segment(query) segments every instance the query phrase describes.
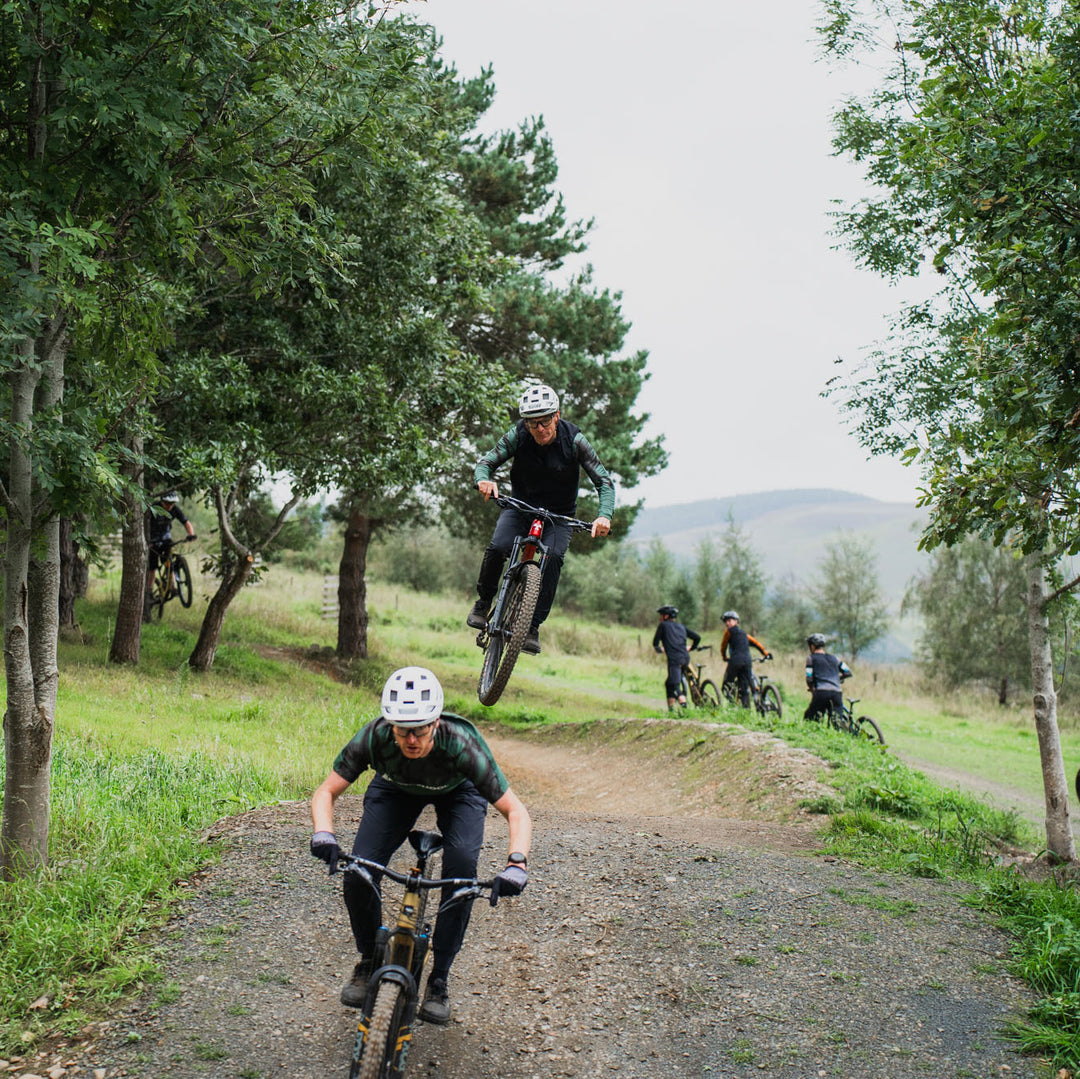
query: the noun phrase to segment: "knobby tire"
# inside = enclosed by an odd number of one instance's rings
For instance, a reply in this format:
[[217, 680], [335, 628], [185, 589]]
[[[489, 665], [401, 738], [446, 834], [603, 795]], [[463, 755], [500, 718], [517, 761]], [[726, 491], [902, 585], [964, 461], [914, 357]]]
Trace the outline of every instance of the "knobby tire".
[[720, 695], [716, 685], [711, 679], [706, 679], [700, 683], [701, 702], [702, 706], [712, 711], [717, 710], [720, 706]]
[[871, 742], [876, 741], [884, 746], [885, 742], [883, 733], [875, 720], [868, 716], [864, 715], [857, 720], [858, 725], [858, 730], [854, 732], [856, 736], [864, 738]]
[[534, 563], [523, 563], [511, 570], [516, 574], [506, 593], [504, 610], [501, 621], [509, 635], [490, 634], [478, 687], [478, 698], [482, 704], [490, 706], [499, 700], [507, 684], [531, 624], [540, 590], [540, 568]]
[[164, 586], [163, 578], [159, 576], [155, 578], [152, 591], [151, 610], [151, 617], [161, 620], [167, 593], [166, 592]]
[[763, 688], [761, 692], [761, 710], [764, 715], [774, 714], [778, 720], [782, 717], [782, 703], [777, 689], [773, 685], [768, 685]]
[[183, 556], [177, 555], [174, 559], [174, 567], [178, 594], [181, 605], [185, 608], [189, 608], [192, 603], [192, 588], [190, 572], [187, 562]]
[[397, 1043], [405, 1002], [402, 986], [397, 982], [385, 980], [379, 983], [370, 1023], [358, 1061], [354, 1060], [349, 1073], [349, 1079], [387, 1079], [392, 1073], [397, 1052]]

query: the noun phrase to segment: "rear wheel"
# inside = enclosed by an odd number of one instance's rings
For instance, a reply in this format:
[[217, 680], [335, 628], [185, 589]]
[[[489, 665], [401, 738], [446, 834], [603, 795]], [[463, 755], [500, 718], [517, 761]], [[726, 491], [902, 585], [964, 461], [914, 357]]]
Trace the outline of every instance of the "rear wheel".
[[[392, 1075], [396, 1059], [402, 1051], [401, 1027], [405, 1004], [405, 999], [402, 985], [392, 981], [382, 981], [378, 987], [370, 1023], [365, 1033], [362, 1028], [358, 1031], [356, 1047], [348, 1079], [385, 1079]], [[409, 1039], [407, 1029], [403, 1040]]]
[[515, 574], [506, 592], [503, 608], [492, 620], [499, 628], [490, 632], [478, 688], [478, 698], [482, 704], [490, 706], [498, 701], [507, 684], [531, 624], [539, 594], [541, 573], [536, 563], [521, 563], [507, 571]]
[[736, 703], [737, 697], [737, 685], [735, 681], [722, 683], [721, 690], [722, 696], [725, 701], [731, 704]]
[[159, 571], [155, 577], [151, 593], [150, 608], [151, 618], [161, 619], [166, 598], [166, 593], [164, 585], [163, 571]]
[[702, 682], [700, 687], [701, 693], [701, 705], [711, 711], [717, 710], [720, 706], [720, 695], [716, 685], [712, 680], [707, 679]]
[[874, 719], [865, 715], [859, 717], [857, 721], [857, 729], [852, 732], [855, 736], [884, 745], [885, 741], [882, 731]]
[[173, 560], [175, 582], [181, 605], [185, 608], [189, 608], [192, 603], [192, 589], [190, 571], [187, 563], [183, 556], [176, 555]]
[[762, 713], [766, 716], [773, 715], [779, 720], [782, 716], [782, 703], [777, 689], [772, 685], [766, 685], [761, 692], [761, 707]]

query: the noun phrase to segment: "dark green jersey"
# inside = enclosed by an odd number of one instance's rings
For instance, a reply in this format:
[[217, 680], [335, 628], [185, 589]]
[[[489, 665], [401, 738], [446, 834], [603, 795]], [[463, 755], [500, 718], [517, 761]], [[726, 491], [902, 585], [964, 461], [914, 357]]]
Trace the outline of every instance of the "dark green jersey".
[[453, 790], [466, 780], [470, 781], [487, 801], [494, 804], [510, 787], [480, 732], [466, 718], [443, 712], [431, 752], [424, 757], [413, 760], [406, 758], [398, 748], [389, 722], [381, 717], [363, 727], [339, 754], [332, 767], [335, 772], [352, 784], [368, 767], [407, 793], [417, 795], [443, 794]]

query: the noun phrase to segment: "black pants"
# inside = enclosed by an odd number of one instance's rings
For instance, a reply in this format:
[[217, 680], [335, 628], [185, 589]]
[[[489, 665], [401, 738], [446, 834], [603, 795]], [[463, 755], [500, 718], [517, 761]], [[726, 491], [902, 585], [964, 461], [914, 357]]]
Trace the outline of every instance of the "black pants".
[[739, 700], [743, 708], [749, 708], [752, 674], [752, 663], [729, 660], [723, 681], [723, 686], [727, 687], [730, 683], [737, 683]]
[[[468, 780], [448, 794], [425, 796], [408, 794], [379, 775], [370, 782], [364, 797], [364, 811], [353, 846], [353, 854], [385, 865], [396, 850], [403, 844], [423, 809], [429, 804], [435, 807], [437, 826], [444, 838], [440, 876], [446, 877], [474, 877], [483, 840], [487, 802]], [[370, 888], [353, 874], [345, 874], [344, 899], [358, 951], [368, 960], [372, 954], [376, 932], [382, 920], [381, 904]], [[471, 912], [471, 903], [463, 903], [438, 916], [435, 923], [432, 945], [433, 957], [432, 977], [445, 978], [464, 938]], [[445, 901], [453, 891], [447, 887], [441, 897]]]
[[817, 719], [822, 716], [827, 715], [830, 710], [834, 710], [838, 713], [842, 711], [843, 705], [843, 695], [842, 691], [824, 690], [814, 690], [808, 707], [804, 714], [804, 719]]
[[[514, 539], [518, 536], [527, 533], [533, 519], [532, 515], [508, 507], [500, 513], [492, 538], [484, 555], [477, 584], [478, 597], [490, 604], [494, 600], [503, 567], [512, 550]], [[569, 526], [561, 523], [545, 525], [542, 539], [548, 551], [537, 604], [530, 629], [537, 629], [547, 618], [554, 600], [564, 559], [572, 534]]]

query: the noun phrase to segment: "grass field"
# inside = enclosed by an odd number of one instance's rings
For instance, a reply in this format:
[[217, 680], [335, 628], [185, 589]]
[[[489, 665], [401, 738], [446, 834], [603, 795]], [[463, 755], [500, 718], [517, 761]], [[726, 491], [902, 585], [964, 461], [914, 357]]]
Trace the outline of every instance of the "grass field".
[[[307, 797], [352, 733], [377, 714], [379, 689], [391, 669], [412, 662], [432, 667], [447, 688], [449, 710], [513, 727], [608, 718], [666, 717], [663, 660], [651, 650], [651, 628], [586, 625], [556, 614], [543, 628], [543, 655], [522, 658], [502, 702], [483, 709], [474, 696], [481, 655], [463, 621], [470, 597], [426, 595], [374, 583], [369, 592], [371, 657], [341, 670], [327, 663], [337, 625], [322, 618], [322, 576], [274, 568], [260, 585], [245, 591], [230, 610], [212, 672], [197, 676], [186, 667], [210, 584], [196, 577], [196, 602], [189, 611], [168, 603], [163, 620], [145, 627], [139, 668], [118, 668], [106, 662], [117, 590], [116, 576], [93, 577], [90, 594], [77, 608], [81, 632], [63, 639], [54, 764], [50, 868], [43, 877], [8, 885], [0, 894], [0, 983], [17, 988], [0, 1002], [0, 1055], [25, 1047], [46, 1032], [70, 1031], [154, 971], [153, 930], [167, 917], [179, 881], [214, 853], [198, 838], [215, 819], [261, 803]], [[937, 700], [925, 693], [910, 670], [857, 665], [853, 688], [884, 729], [890, 746], [884, 753], [799, 718], [805, 703], [801, 654], [771, 663], [769, 673], [784, 690], [786, 714], [774, 733], [834, 763], [822, 776], [837, 793], [813, 809], [832, 816], [825, 841], [841, 853], [905, 872], [970, 878], [986, 906], [1007, 919], [1039, 908], [1028, 895], [999, 882], [985, 851], [1001, 840], [1038, 849], [1039, 832], [1009, 813], [935, 784], [904, 764], [910, 760], [934, 761], [992, 784], [1041, 798], [1038, 753], [1030, 719], [1020, 710], [1003, 711], [978, 699]], [[1062, 986], [1080, 985], [1080, 917], [1070, 888], [1052, 898], [1054, 956], [1038, 959], [1048, 935], [1044, 924], [1017, 929], [1034, 942], [1026, 976], [1053, 1002], [1046, 1036], [1026, 1043], [1065, 1064], [1080, 1057], [1080, 1035], [1060, 1032], [1080, 1029], [1080, 1000], [1061, 999]], [[1061, 731], [1067, 764], [1080, 758], [1080, 737], [1074, 724]], [[759, 727], [759, 719], [732, 708], [722, 718]], [[719, 655], [705, 652], [706, 675], [721, 675]]]

